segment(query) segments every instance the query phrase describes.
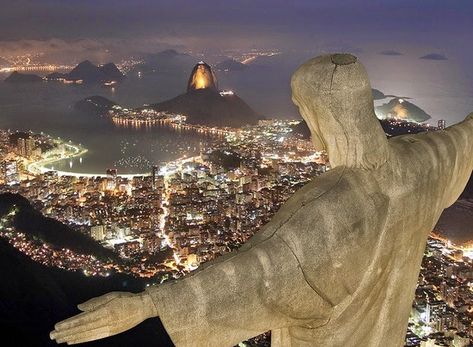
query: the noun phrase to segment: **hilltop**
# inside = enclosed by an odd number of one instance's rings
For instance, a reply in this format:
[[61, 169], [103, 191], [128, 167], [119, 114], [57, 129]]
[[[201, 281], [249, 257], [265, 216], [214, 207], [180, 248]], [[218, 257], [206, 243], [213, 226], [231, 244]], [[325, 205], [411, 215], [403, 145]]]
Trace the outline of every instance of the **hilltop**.
[[167, 112], [182, 114], [187, 116], [187, 123], [212, 126], [221, 126], [238, 127], [248, 124], [256, 124], [258, 120], [258, 115], [250, 106], [234, 93], [224, 95], [212, 89], [198, 89], [180, 95], [172, 99], [163, 102], [150, 105], [150, 107], [158, 111], [169, 111]]
[[239, 127], [248, 124], [253, 124], [257, 123], [259, 117], [255, 111], [244, 101], [232, 91], [227, 91], [219, 92], [216, 76], [209, 65], [202, 61], [194, 66], [189, 78], [187, 88], [187, 92], [169, 100], [151, 105], [149, 106], [157, 111], [165, 111], [173, 113], [182, 114], [187, 117], [187, 123], [211, 126], [220, 126]]
[[68, 73], [53, 73], [46, 76], [46, 79], [51, 80], [63, 80], [70, 81], [74, 82], [81, 81], [85, 83], [104, 83], [119, 82], [123, 80], [124, 76], [117, 67], [114, 63], [109, 63], [101, 66], [97, 66], [87, 60], [80, 63], [72, 70]]
[[43, 78], [37, 75], [33, 74], [25, 74], [15, 71], [14, 70], [5, 80], [5, 82], [12, 83], [23, 83], [38, 82], [42, 82]]

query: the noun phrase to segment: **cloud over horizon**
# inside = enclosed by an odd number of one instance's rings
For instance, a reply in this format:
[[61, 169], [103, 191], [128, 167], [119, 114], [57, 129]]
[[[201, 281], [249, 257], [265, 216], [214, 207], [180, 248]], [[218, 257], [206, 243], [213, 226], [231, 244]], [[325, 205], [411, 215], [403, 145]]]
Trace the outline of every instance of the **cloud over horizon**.
[[379, 52], [380, 55], [393, 56], [399, 56], [403, 55], [403, 53], [393, 50], [386, 50]]
[[440, 61], [444, 60], [448, 60], [448, 59], [445, 55], [437, 53], [430, 53], [423, 56], [419, 57], [419, 59], [428, 60]]

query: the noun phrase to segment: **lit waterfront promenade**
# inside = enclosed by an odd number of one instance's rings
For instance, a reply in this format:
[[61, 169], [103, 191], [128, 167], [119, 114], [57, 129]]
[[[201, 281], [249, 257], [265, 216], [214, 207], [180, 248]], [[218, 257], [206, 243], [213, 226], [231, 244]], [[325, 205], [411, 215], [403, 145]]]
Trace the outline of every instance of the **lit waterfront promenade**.
[[[57, 158], [48, 158], [29, 164], [27, 168], [29, 172], [34, 175], [41, 174], [48, 172], [54, 171], [60, 176], [86, 177], [90, 178], [97, 177], [107, 177], [107, 173], [85, 173], [57, 170], [46, 167], [46, 165], [54, 164], [55, 162], [64, 160], [83, 155], [89, 150], [75, 145], [65, 144], [67, 146], [75, 149], [72, 153], [63, 157]], [[200, 160], [200, 156], [188, 157], [184, 156], [173, 161], [167, 163], [161, 168], [160, 175], [169, 176], [182, 169], [182, 165], [192, 162], [197, 162]], [[119, 177], [131, 179], [135, 177], [151, 176], [151, 172], [147, 172], [145, 173], [118, 174]]]
[[168, 118], [155, 118], [151, 117], [143, 118], [138, 118], [118, 116], [112, 116], [111, 118], [113, 123], [118, 126], [125, 127], [137, 128], [159, 126], [166, 126], [175, 131], [189, 131], [208, 136], [223, 136], [234, 135], [237, 131], [236, 129], [230, 128], [211, 127], [207, 126], [176, 122]]

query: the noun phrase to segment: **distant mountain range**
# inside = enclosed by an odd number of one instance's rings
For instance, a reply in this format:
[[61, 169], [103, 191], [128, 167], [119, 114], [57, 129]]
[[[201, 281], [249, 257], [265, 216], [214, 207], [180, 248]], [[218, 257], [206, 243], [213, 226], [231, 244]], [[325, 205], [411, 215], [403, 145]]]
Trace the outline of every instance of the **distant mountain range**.
[[22, 83], [39, 82], [43, 82], [44, 80], [43, 78], [37, 75], [33, 74], [25, 74], [15, 71], [14, 70], [5, 80], [5, 82], [12, 83]]
[[248, 69], [248, 65], [243, 64], [233, 59], [226, 59], [216, 65], [216, 70], [221, 71], [227, 72], [228, 71], [240, 71]]
[[56, 72], [46, 76], [46, 79], [51, 80], [63, 80], [76, 82], [81, 81], [84, 83], [104, 83], [119, 82], [123, 80], [124, 76], [117, 67], [114, 63], [110, 63], [103, 65], [97, 66], [87, 60], [80, 63], [72, 70], [68, 73], [60, 73]]
[[133, 70], [134, 73], [139, 72], [143, 73], [162, 72], [184, 72], [189, 73], [191, 67], [195, 64], [196, 58], [184, 53], [180, 53], [173, 49], [169, 49], [158, 53], [153, 54], [149, 54], [144, 57], [144, 62], [135, 66]]
[[86, 98], [79, 101], [74, 104], [74, 109], [83, 112], [95, 114], [99, 115], [104, 114], [111, 110], [113, 106], [117, 105], [116, 103], [104, 97], [100, 96], [92, 96], [87, 98]]

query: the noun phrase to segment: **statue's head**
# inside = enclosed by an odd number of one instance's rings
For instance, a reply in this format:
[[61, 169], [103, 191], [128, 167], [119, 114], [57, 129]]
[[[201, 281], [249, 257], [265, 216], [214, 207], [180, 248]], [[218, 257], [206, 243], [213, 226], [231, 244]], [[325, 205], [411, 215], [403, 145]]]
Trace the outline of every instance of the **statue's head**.
[[385, 135], [374, 113], [372, 94], [370, 83], [365, 69], [355, 56], [348, 54], [334, 54], [319, 56], [308, 61], [298, 68], [294, 74], [291, 82], [293, 102], [298, 106], [301, 114], [309, 126], [316, 149], [328, 151], [329, 159], [332, 166], [343, 166], [366, 168], [373, 168], [377, 167], [386, 161], [388, 143]]

